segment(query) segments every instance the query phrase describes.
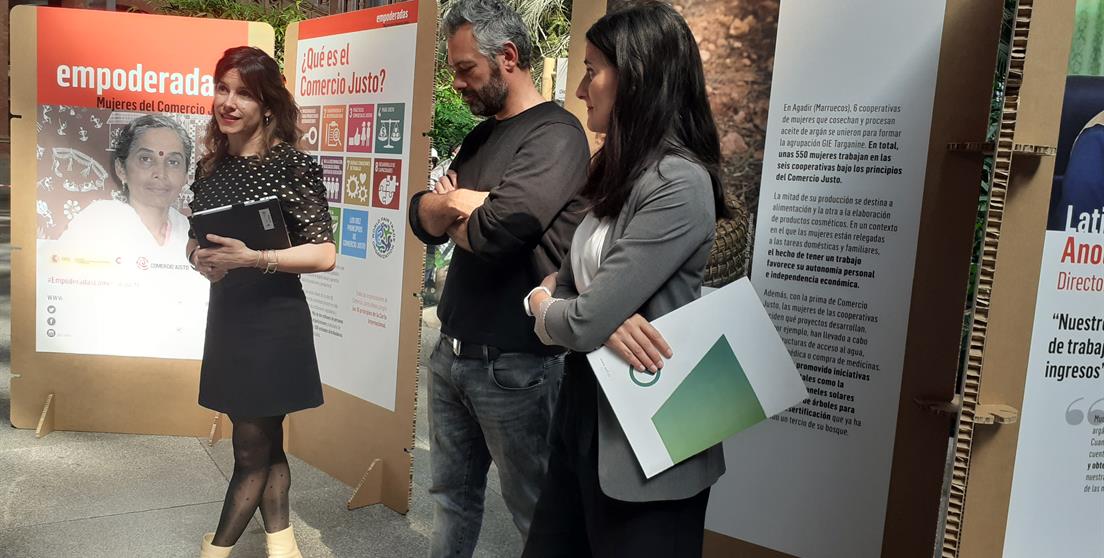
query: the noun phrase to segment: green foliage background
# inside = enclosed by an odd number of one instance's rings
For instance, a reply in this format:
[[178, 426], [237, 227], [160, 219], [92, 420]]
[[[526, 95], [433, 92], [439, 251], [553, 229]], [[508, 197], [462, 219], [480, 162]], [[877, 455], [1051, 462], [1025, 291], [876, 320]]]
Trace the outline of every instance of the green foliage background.
[[275, 31], [275, 47], [274, 57], [283, 68], [284, 37], [288, 24], [311, 17], [301, 0], [294, 0], [283, 5], [273, 6], [255, 2], [241, 2], [234, 0], [154, 0], [154, 4], [160, 14], [172, 15], [264, 22], [270, 24]]
[[432, 146], [436, 149], [441, 159], [451, 157], [451, 150], [460, 144], [469, 131], [478, 123], [478, 119], [472, 114], [456, 90], [451, 87], [448, 82], [442, 83], [438, 81], [435, 85], [435, 102], [432, 129], [430, 133]]
[[[517, 10], [530, 32], [534, 45], [532, 76], [539, 89], [545, 59], [567, 57], [572, 0], [505, 0]], [[459, 145], [466, 134], [481, 120], [472, 115], [456, 91], [451, 87], [452, 73], [448, 67], [446, 38], [439, 28], [438, 35], [434, 90], [435, 96], [435, 109], [432, 129], [430, 133], [433, 146], [442, 158], [448, 157], [452, 149]], [[457, 0], [438, 0], [438, 12], [442, 20]]]

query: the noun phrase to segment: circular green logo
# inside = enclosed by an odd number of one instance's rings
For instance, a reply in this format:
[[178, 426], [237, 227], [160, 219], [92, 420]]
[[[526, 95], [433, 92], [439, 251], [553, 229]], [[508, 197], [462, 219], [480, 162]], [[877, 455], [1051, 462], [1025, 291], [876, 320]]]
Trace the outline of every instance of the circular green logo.
[[641, 387], [649, 387], [657, 383], [659, 379], [661, 371], [657, 371], [654, 375], [650, 375], [650, 381], [645, 382], [638, 379], [638, 374], [645, 374], [637, 371], [634, 367], [630, 366], [629, 369], [629, 375], [631, 380], [637, 385]]

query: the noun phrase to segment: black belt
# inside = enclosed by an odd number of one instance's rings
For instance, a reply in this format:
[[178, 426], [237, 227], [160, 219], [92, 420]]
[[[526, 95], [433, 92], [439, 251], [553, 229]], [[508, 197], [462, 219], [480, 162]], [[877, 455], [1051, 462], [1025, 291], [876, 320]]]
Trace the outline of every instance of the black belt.
[[471, 343], [466, 343], [454, 338], [443, 336], [448, 339], [454, 355], [461, 358], [484, 359], [488, 361], [492, 361], [497, 359], [501, 355], [502, 351], [495, 347]]

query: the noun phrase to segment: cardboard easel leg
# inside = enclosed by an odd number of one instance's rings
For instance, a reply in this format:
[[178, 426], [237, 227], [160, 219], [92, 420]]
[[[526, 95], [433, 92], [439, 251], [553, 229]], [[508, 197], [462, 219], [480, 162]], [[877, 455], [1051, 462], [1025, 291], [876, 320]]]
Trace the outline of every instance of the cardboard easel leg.
[[55, 395], [51, 393], [47, 397], [35, 431], [36, 438], [41, 438], [54, 431], [54, 411], [55, 407], [53, 404]]
[[223, 424], [224, 416], [220, 413], [216, 413], [210, 430], [209, 439], [209, 447], [213, 447], [214, 444], [221, 440], [224, 436], [224, 431]]
[[383, 467], [381, 458], [374, 459], [356, 487], [353, 494], [347, 503], [347, 509], [352, 510], [381, 502], [382, 476], [382, 471]]

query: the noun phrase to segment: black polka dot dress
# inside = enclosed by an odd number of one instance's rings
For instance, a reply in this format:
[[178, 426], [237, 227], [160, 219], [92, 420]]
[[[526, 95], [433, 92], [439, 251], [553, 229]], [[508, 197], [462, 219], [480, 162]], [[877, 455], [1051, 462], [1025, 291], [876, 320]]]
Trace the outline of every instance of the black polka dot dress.
[[[266, 275], [257, 270], [243, 268], [230, 271], [226, 277], [211, 286], [199, 395], [201, 406], [242, 418], [276, 416], [322, 405], [322, 391], [314, 344], [312, 319], [298, 275], [279, 272]], [[211, 175], [197, 180], [192, 188], [195, 196], [190, 206], [194, 212], [275, 195], [279, 198], [292, 244], [333, 242], [332, 221], [327, 202], [321, 167], [309, 156], [282, 142], [271, 149], [267, 158], [227, 156]]]

